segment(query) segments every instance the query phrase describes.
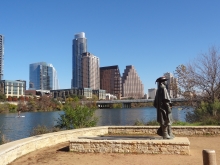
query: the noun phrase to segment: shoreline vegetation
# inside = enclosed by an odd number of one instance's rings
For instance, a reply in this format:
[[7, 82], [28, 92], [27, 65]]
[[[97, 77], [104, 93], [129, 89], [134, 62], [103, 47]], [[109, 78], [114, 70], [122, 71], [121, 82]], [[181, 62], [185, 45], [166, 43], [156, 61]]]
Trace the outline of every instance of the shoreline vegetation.
[[[15, 102], [9, 102], [11, 101], [5, 102], [1, 102], [0, 107], [0, 114], [3, 113], [15, 113], [19, 111], [24, 112], [28, 112], [47, 111], [56, 111], [63, 110], [63, 108], [65, 105], [60, 101], [56, 99], [52, 99], [46, 96], [42, 96], [40, 99], [34, 98], [29, 98], [29, 99], [25, 101], [23, 100], [19, 100], [17, 101], [17, 105], [13, 104]], [[149, 107], [153, 106], [153, 103], [131, 103], [131, 108], [144, 107]], [[110, 108], [108, 109], [123, 108], [122, 102], [118, 104], [110, 104]], [[80, 101], [79, 98], [75, 97], [73, 98], [67, 98], [66, 102], [72, 101], [76, 101], [76, 100]], [[86, 99], [86, 101], [91, 101], [95, 103], [98, 100], [94, 100]], [[94, 105], [98, 110], [99, 108], [99, 107], [95, 105]]]

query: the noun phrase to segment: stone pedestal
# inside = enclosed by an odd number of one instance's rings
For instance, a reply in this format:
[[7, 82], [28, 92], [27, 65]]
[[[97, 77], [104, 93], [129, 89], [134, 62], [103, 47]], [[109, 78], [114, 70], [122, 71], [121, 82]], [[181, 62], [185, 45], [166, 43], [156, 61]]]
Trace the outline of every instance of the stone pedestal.
[[187, 137], [177, 137], [171, 140], [166, 140], [150, 139], [152, 140], [146, 139], [146, 140], [142, 138], [137, 140], [133, 139], [122, 139], [118, 140], [118, 139], [114, 140], [114, 139], [109, 140], [101, 139], [103, 140], [92, 139], [92, 137], [89, 139], [76, 139], [70, 140], [69, 150], [73, 152], [90, 153], [125, 153], [146, 154], [172, 154], [185, 155], [189, 155], [190, 153], [190, 143]]

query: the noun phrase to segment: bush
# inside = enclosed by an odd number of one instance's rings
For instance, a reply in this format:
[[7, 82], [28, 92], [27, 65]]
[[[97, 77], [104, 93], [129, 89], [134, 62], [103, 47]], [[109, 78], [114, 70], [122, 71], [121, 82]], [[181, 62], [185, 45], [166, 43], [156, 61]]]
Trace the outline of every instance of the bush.
[[94, 117], [94, 115], [96, 108], [94, 105], [89, 103], [88, 105], [80, 105], [78, 101], [77, 100], [73, 102], [67, 102], [64, 106], [64, 114], [60, 115], [60, 117], [57, 121], [57, 123], [56, 127], [63, 129], [69, 129], [91, 127], [96, 126], [98, 119], [97, 117]]
[[14, 113], [17, 112], [17, 105], [12, 104], [8, 104], [9, 111], [10, 113]]
[[122, 103], [116, 103], [112, 105], [112, 108], [116, 109], [117, 108], [122, 108]]
[[6, 101], [6, 96], [1, 90], [0, 92], [0, 101], [2, 102]]
[[143, 121], [137, 120], [136, 120], [134, 124], [134, 126], [144, 126], [145, 125]]
[[160, 124], [155, 120], [153, 120], [148, 122], [145, 124], [148, 126], [159, 126]]
[[45, 126], [38, 125], [37, 127], [33, 128], [33, 129], [30, 135], [33, 136], [40, 135], [41, 134], [45, 134], [50, 132], [50, 130]]
[[4, 103], [5, 104], [0, 104], [0, 113], [5, 113], [9, 112], [9, 109], [8, 104]]
[[190, 123], [200, 123], [200, 125], [220, 125], [220, 102], [217, 100], [216, 99], [214, 103], [210, 103], [202, 101], [199, 105], [199, 106], [195, 108], [193, 112], [188, 112], [186, 115], [186, 121]]
[[204, 117], [201, 123], [201, 125], [220, 125], [220, 122], [218, 117], [208, 116], [206, 117]]
[[144, 120], [139, 121], [141, 120], [136, 120], [134, 124], [136, 126], [159, 126], [159, 123], [155, 120], [150, 121], [146, 122], [142, 121]]
[[6, 139], [5, 135], [4, 135], [0, 133], [0, 145], [10, 142], [10, 140]]
[[33, 128], [32, 133], [31, 131], [30, 135], [33, 136], [44, 134], [53, 132], [57, 132], [61, 130], [60, 129], [55, 127], [51, 128], [53, 129], [48, 129], [47, 127], [43, 125], [44, 126], [38, 125], [37, 127]]
[[174, 121], [172, 124], [172, 126], [186, 126], [189, 125], [187, 126], [192, 125], [190, 123], [186, 122], [178, 121]]

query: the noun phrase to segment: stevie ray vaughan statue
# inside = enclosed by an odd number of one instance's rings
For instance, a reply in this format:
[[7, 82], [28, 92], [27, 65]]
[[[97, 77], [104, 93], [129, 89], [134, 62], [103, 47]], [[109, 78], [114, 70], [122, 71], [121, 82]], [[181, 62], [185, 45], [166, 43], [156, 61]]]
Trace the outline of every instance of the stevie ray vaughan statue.
[[160, 127], [157, 132], [157, 134], [163, 137], [163, 139], [173, 139], [174, 137], [174, 136], [171, 129], [172, 121], [173, 123], [172, 116], [172, 105], [171, 100], [169, 94], [167, 90], [166, 84], [167, 80], [166, 77], [160, 77], [155, 81], [158, 83], [158, 87], [155, 98], [154, 102], [154, 106], [157, 110], [157, 122], [160, 123]]

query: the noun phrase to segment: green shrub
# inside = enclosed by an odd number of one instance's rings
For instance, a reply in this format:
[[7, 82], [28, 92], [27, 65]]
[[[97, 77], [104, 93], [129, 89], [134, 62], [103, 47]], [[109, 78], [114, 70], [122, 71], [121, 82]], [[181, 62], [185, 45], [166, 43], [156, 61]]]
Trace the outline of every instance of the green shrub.
[[148, 122], [145, 124], [148, 126], [159, 126], [160, 124], [155, 120], [153, 120]]
[[42, 125], [38, 125], [37, 127], [33, 128], [32, 132], [29, 134], [32, 136], [34, 136], [48, 133], [55, 132], [61, 131], [59, 130], [61, 129], [54, 127], [50, 129], [49, 130], [46, 126]]
[[136, 126], [157, 126], [160, 124], [155, 120], [151, 120], [153, 121], [144, 122], [143, 120], [139, 121], [141, 120], [136, 120], [134, 124]]
[[220, 125], [220, 122], [218, 117], [208, 116], [206, 117], [204, 117], [201, 123], [201, 125]]
[[2, 103], [4, 104], [0, 104], [0, 113], [8, 113], [9, 111], [8, 103]]
[[178, 121], [174, 121], [172, 124], [172, 126], [186, 126], [191, 124], [187, 122]]
[[12, 104], [8, 104], [9, 110], [10, 113], [14, 113], [17, 112], [17, 105]]
[[211, 103], [202, 101], [199, 105], [199, 106], [195, 108], [193, 112], [188, 112], [186, 115], [186, 121], [190, 123], [200, 123], [200, 125], [220, 125], [220, 102], [217, 100], [216, 99], [214, 103]]
[[144, 126], [145, 125], [143, 121], [137, 120], [136, 120], [134, 124], [134, 126]]
[[31, 136], [34, 136], [42, 134], [50, 133], [51, 131], [45, 126], [38, 125], [37, 127], [33, 128], [32, 133], [31, 131]]
[[6, 139], [5, 135], [0, 133], [0, 145], [10, 142], [10, 140]]
[[116, 103], [112, 105], [112, 108], [116, 109], [117, 108], [122, 108], [122, 106], [123, 108], [122, 103]]
[[72, 129], [81, 128], [97, 126], [96, 125], [98, 118], [94, 116], [96, 108], [93, 104], [89, 103], [87, 104], [89, 105], [80, 105], [78, 101], [73, 101], [75, 102], [67, 102], [64, 106], [64, 114], [61, 114], [59, 119], [58, 117], [56, 128], [57, 127], [61, 129]]

